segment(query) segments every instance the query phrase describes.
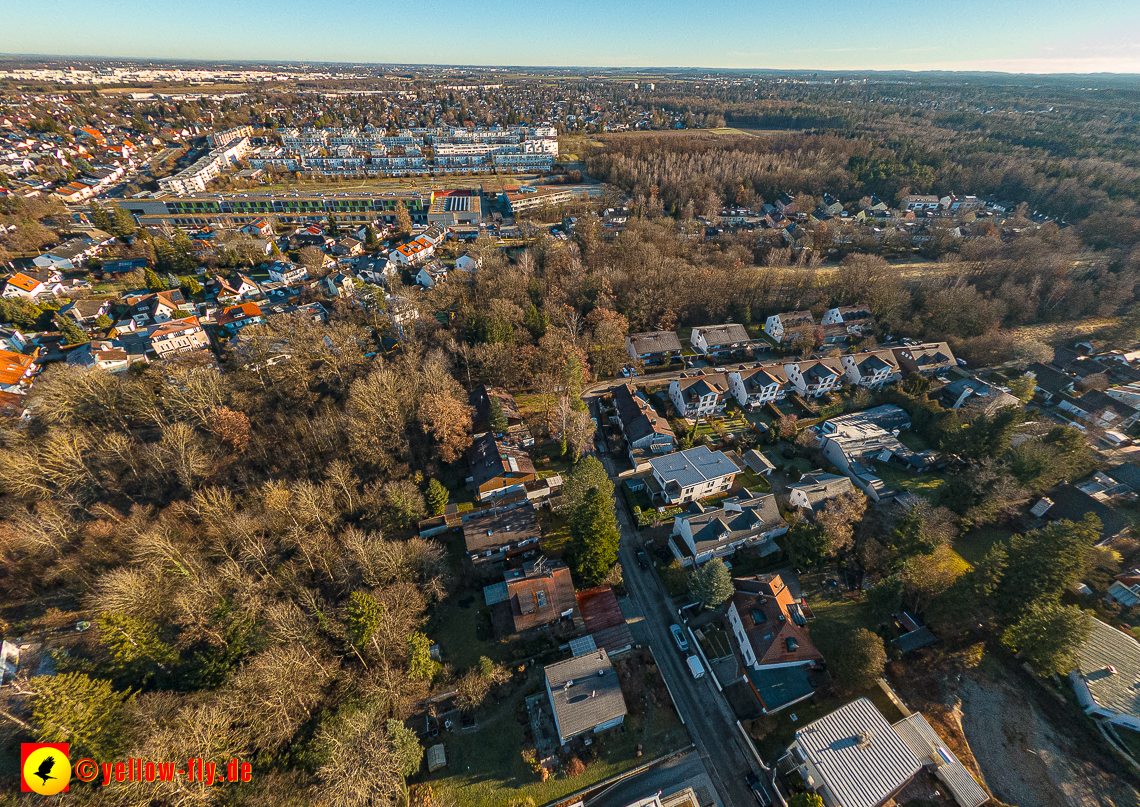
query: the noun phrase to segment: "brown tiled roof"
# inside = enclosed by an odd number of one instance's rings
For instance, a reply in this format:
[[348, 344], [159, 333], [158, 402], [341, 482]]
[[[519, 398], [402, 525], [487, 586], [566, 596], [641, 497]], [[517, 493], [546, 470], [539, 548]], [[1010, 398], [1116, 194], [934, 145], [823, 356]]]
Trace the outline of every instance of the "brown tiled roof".
[[509, 602], [515, 631], [520, 632], [557, 621], [563, 613], [575, 609], [576, 603], [573, 582], [568, 568], [562, 561], [543, 559], [540, 564], [530, 564], [524, 567], [523, 577], [507, 581]]
[[[796, 602], [779, 575], [775, 574], [744, 578], [734, 578], [733, 583], [736, 590], [730, 601], [735, 605], [749, 642], [760, 665], [810, 661], [821, 661], [823, 657], [814, 644], [806, 627], [798, 625], [788, 608]], [[794, 643], [795, 649], [790, 648], [789, 639]]]

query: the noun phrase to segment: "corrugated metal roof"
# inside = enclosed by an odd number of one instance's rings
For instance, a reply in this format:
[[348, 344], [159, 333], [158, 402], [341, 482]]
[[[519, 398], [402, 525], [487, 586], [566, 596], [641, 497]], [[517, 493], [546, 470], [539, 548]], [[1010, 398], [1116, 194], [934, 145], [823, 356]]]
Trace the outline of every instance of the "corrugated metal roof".
[[796, 740], [800, 749], [823, 778], [824, 783], [843, 807], [876, 807], [920, 771], [921, 766], [918, 758], [867, 697], [860, 698], [813, 722], [796, 733]]
[[958, 804], [964, 807], [978, 807], [989, 799], [988, 795], [932, 728], [921, 713], [915, 713], [893, 725], [897, 734], [924, 764], [936, 765], [936, 775], [947, 785]]
[[1092, 618], [1092, 630], [1086, 640], [1078, 649], [1079, 672], [1098, 706], [1126, 715], [1140, 718], [1140, 644], [1134, 638], [1099, 620]]

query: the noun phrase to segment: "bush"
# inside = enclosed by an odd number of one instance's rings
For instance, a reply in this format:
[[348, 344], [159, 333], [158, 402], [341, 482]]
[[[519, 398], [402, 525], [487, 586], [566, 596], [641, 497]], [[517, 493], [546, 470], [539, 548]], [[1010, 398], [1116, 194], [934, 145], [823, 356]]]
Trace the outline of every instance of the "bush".
[[574, 757], [568, 762], [566, 770], [568, 777], [574, 778], [585, 772], [586, 766], [579, 758]]

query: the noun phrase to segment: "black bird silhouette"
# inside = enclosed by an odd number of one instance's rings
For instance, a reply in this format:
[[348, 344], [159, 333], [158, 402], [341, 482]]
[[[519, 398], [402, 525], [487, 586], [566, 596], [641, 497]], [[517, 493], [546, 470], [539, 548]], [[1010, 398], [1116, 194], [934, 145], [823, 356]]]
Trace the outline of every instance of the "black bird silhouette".
[[50, 776], [49, 774], [55, 763], [54, 757], [48, 755], [40, 764], [34, 775], [40, 777], [44, 785], [50, 779], [55, 779], [59, 777]]

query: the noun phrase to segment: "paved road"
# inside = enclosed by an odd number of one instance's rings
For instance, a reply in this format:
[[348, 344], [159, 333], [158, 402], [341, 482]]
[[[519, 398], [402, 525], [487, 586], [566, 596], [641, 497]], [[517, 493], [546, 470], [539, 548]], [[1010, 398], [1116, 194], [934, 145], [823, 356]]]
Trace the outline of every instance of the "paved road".
[[[665, 797], [687, 787], [700, 788], [710, 791], [714, 790], [712, 783], [698, 755], [691, 751], [679, 757], [622, 782], [587, 800], [586, 807], [624, 807], [637, 802], [660, 790]], [[710, 792], [709, 796], [716, 797], [716, 792]]]
[[[647, 635], [660, 669], [692, 737], [699, 756], [715, 785], [719, 799], [725, 807], [745, 807], [756, 803], [744, 780], [746, 773], [759, 771], [751, 752], [745, 745], [731, 710], [708, 674], [700, 679], [693, 679], [668, 629], [678, 621], [675, 609], [652, 568], [643, 570], [637, 564], [635, 554], [637, 538], [623, 506], [617, 501], [616, 506], [622, 536], [619, 557], [624, 573], [624, 582], [627, 593], [644, 618], [641, 626]], [[612, 477], [616, 476], [614, 464], [609, 456], [603, 455], [601, 459]]]

